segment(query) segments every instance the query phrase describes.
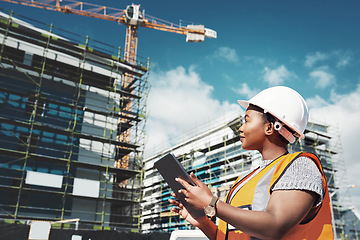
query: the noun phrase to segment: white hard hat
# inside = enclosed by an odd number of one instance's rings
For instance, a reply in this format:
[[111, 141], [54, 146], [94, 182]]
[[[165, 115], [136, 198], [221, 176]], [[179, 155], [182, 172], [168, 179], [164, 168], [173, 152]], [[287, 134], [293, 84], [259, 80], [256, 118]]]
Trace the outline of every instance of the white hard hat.
[[[303, 140], [304, 136], [303, 133], [306, 127], [308, 120], [309, 115], [307, 106], [305, 101], [301, 95], [297, 92], [289, 87], [281, 86], [276, 86], [263, 90], [248, 101], [240, 100], [238, 102], [241, 106], [247, 109], [250, 104], [257, 106], [263, 109], [264, 113], [268, 112], [275, 117], [285, 125], [295, 132], [295, 136]], [[294, 136], [286, 128], [282, 128], [282, 124], [277, 123], [277, 129], [281, 135], [282, 135], [292, 144], [295, 140]]]

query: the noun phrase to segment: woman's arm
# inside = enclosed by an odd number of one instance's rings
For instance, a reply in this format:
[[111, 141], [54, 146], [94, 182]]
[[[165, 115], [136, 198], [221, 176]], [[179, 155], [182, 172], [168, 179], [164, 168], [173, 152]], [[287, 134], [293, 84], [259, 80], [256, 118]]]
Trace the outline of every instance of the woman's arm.
[[245, 210], [233, 207], [223, 202], [219, 201], [217, 205], [217, 216], [226, 222], [232, 225], [236, 228], [252, 236], [263, 239], [280, 239], [294, 227], [304, 219], [310, 210], [317, 196], [315, 193], [305, 191], [291, 190], [283, 190], [279, 191], [275, 191], [271, 196], [266, 211], [253, 211]]
[[[252, 211], [240, 209], [232, 206], [221, 201], [218, 201], [217, 206], [217, 216], [234, 227], [252, 236], [263, 239], [279, 239], [305, 218], [317, 197], [315, 193], [309, 191], [291, 190], [280, 190], [272, 192], [266, 211]], [[196, 184], [196, 186], [192, 186], [186, 182], [178, 178], [178, 182], [186, 188], [179, 191], [186, 195], [186, 201], [193, 205], [195, 208], [202, 209], [209, 204], [212, 198], [212, 193], [204, 183], [202, 183], [192, 172], [191, 177]]]

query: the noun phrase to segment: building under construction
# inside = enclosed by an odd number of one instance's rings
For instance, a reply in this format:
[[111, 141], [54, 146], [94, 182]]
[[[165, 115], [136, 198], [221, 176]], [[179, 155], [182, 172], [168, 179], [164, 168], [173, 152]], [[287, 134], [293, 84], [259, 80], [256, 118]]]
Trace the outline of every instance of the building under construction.
[[[171, 148], [155, 153], [144, 161], [145, 176], [143, 180], [143, 160], [144, 130], [146, 111], [148, 60], [138, 57], [136, 64], [125, 61], [121, 50], [69, 32], [22, 17], [1, 14], [0, 19], [0, 126], [1, 132], [0, 143], [0, 218], [6, 223], [23, 222], [30, 220], [57, 221], [78, 219], [76, 227], [80, 229], [108, 230], [113, 229], [119, 230], [168, 231], [192, 228], [182, 218], [170, 212], [170, 189], [153, 167], [153, 163], [167, 152], [173, 152], [189, 172], [194, 171], [198, 177], [211, 187], [214, 194], [224, 198], [227, 191], [239, 174], [257, 167], [262, 158], [258, 153], [241, 149], [238, 133], [240, 118], [236, 117], [214, 127], [204, 126], [204, 130]], [[339, 135], [332, 126], [312, 122], [308, 125], [305, 139], [289, 146], [289, 152], [302, 150], [316, 153], [320, 158], [328, 180], [333, 205], [334, 221], [338, 237], [346, 236], [350, 239], [358, 239], [358, 219], [352, 215], [350, 198], [342, 190], [347, 186], [344, 162], [342, 158]], [[53, 224], [51, 228], [74, 229], [75, 222]]]
[[[139, 57], [135, 65], [126, 61], [121, 50], [69, 32], [22, 17], [3, 12], [0, 17], [0, 142], [0, 218], [7, 222], [20, 222], [24, 220], [41, 220], [54, 222], [69, 219], [78, 219], [77, 227], [81, 229], [117, 229], [138, 230], [140, 222], [141, 182], [145, 116], [145, 102], [148, 90], [147, 76], [149, 61]], [[72, 228], [73, 222], [56, 224], [51, 227]]]
[[[142, 230], [147, 231], [163, 230], [169, 231], [194, 228], [180, 216], [170, 211], [171, 204], [167, 201], [171, 196], [171, 190], [161, 176], [154, 167], [154, 162], [170, 151], [177, 157], [188, 172], [194, 172], [197, 177], [208, 185], [214, 194], [223, 199], [233, 183], [239, 175], [243, 175], [259, 166], [260, 161], [262, 161], [261, 155], [256, 151], [247, 151], [242, 149], [238, 130], [240, 126], [241, 117], [234, 117], [224, 123], [216, 123], [212, 126], [203, 126], [204, 131], [198, 130], [198, 133], [188, 137], [178, 136], [179, 139], [188, 139], [171, 148], [154, 154], [144, 160], [145, 167], [142, 224]], [[305, 139], [296, 142], [289, 146], [288, 152], [305, 151], [314, 153], [320, 158], [328, 183], [332, 202], [334, 229], [336, 229], [337, 237], [343, 239], [359, 239], [359, 220], [352, 211], [353, 210], [349, 196], [346, 192], [347, 184], [344, 161], [342, 157], [340, 141], [340, 137], [335, 128], [326, 124], [310, 122], [305, 130]]]

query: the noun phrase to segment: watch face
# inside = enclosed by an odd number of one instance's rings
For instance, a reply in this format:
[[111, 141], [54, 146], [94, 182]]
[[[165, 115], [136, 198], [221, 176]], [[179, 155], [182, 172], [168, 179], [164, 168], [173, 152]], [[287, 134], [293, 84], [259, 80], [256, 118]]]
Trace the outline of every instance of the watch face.
[[215, 216], [216, 212], [214, 207], [210, 206], [208, 206], [204, 208], [204, 211], [207, 216], [211, 217]]

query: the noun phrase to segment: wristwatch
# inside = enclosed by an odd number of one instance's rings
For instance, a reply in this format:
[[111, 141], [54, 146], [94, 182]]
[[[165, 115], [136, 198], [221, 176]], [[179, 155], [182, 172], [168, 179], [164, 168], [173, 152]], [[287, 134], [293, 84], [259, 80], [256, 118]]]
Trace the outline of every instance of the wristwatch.
[[215, 216], [216, 212], [216, 204], [219, 199], [218, 197], [214, 196], [211, 201], [209, 205], [205, 207], [204, 206], [204, 210], [205, 214], [209, 217], [211, 217]]

